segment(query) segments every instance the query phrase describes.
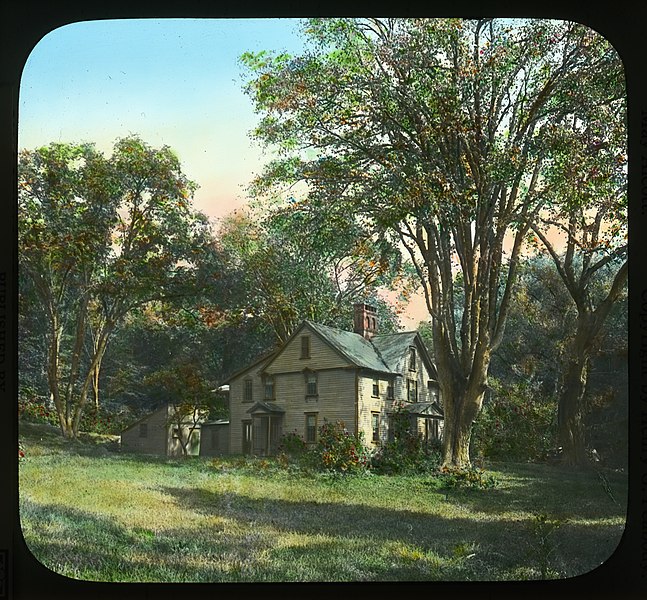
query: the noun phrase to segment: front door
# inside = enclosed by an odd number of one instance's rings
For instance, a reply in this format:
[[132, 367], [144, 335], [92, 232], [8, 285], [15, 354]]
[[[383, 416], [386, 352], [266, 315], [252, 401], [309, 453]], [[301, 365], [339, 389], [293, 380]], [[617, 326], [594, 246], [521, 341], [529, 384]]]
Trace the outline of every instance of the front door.
[[281, 425], [282, 415], [255, 415], [253, 421], [253, 454], [263, 456], [276, 454], [278, 448], [281, 431]]

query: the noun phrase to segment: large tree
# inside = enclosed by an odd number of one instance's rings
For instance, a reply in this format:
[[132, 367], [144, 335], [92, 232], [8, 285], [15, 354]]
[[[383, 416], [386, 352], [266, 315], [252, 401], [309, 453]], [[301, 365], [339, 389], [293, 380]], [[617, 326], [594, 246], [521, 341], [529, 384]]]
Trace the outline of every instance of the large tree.
[[544, 175], [548, 183], [547, 204], [532, 228], [551, 258], [577, 313], [569, 332], [570, 340], [563, 367], [558, 419], [559, 435], [565, 461], [570, 464], [586, 463], [584, 431], [582, 420], [589, 362], [604, 324], [613, 307], [625, 293], [628, 272], [627, 253], [627, 195], [626, 184], [627, 146], [626, 123], [626, 93], [623, 68], [617, 56], [591, 43], [587, 53], [600, 65], [599, 73], [566, 90], [565, 104], [574, 107], [553, 122], [546, 141], [548, 152], [548, 167]]
[[66, 437], [76, 437], [89, 392], [96, 383], [100, 367], [109, 341], [116, 327], [132, 309], [151, 301], [188, 293], [194, 286], [195, 263], [209, 248], [208, 224], [206, 218], [192, 209], [191, 200], [195, 185], [184, 176], [177, 157], [167, 146], [156, 150], [134, 136], [116, 141], [111, 157], [106, 157], [91, 144], [54, 144], [31, 151], [21, 151], [19, 162], [19, 269], [30, 281], [46, 326], [47, 377], [50, 394], [57, 411], [62, 432]]
[[[254, 135], [278, 152], [256, 184], [257, 193], [304, 181], [306, 203], [320, 215], [343, 214], [376, 237], [385, 236], [398, 243], [415, 267], [432, 322], [434, 349], [445, 413], [444, 462], [448, 465], [468, 465], [471, 427], [481, 408], [492, 353], [502, 341], [519, 253], [542, 204], [547, 183], [542, 177], [545, 161], [544, 140], [551, 123], [565, 112], [577, 113], [577, 105], [562, 91], [592, 80], [612, 50], [604, 40], [581, 25], [555, 21], [518, 21], [439, 19], [321, 19], [308, 21], [303, 28], [311, 47], [299, 57], [263, 52], [242, 56], [252, 75], [247, 89], [263, 117]], [[460, 272], [461, 294], [453, 293], [456, 274]]]

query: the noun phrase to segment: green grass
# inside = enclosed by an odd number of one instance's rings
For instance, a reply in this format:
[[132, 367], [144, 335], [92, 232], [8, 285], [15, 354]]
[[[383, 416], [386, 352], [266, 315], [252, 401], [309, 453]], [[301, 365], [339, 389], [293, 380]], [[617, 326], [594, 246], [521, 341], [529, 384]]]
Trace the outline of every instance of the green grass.
[[570, 577], [593, 570], [612, 554], [623, 532], [627, 484], [622, 474], [606, 473], [606, 485], [596, 472], [572, 472], [548, 465], [494, 464], [487, 469], [500, 483], [493, 489], [443, 489], [429, 476], [390, 476], [336, 477], [281, 469], [271, 460], [141, 457], [106, 450], [114, 442], [96, 435], [79, 444], [62, 440], [54, 430], [27, 424], [20, 429], [27, 457], [20, 467], [20, 504], [22, 529], [27, 545], [36, 558], [52, 570], [73, 578], [101, 581], [196, 582], [235, 581], [355, 581], [496, 580]]

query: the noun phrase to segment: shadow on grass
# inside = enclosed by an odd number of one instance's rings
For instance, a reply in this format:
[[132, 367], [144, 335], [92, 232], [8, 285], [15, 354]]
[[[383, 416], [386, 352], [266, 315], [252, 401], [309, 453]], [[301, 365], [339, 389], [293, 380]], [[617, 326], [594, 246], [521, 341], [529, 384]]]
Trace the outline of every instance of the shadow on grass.
[[476, 517], [465, 510], [465, 516], [451, 518], [412, 511], [323, 502], [293, 502], [285, 500], [252, 497], [232, 492], [218, 493], [203, 489], [165, 487], [160, 490], [174, 497], [177, 503], [190, 510], [210, 516], [218, 516], [283, 532], [351, 539], [368, 538], [382, 542], [403, 542], [413, 547], [445, 557], [454, 557], [464, 549], [474, 548], [474, 554], [481, 557], [480, 571], [482, 576], [497, 578], [499, 572], [535, 566], [538, 561], [554, 563], [555, 570], [569, 576], [585, 573], [600, 565], [612, 555], [621, 537], [623, 528], [616, 525], [569, 522], [555, 523], [553, 531], [541, 530], [534, 517], [503, 519], [491, 515]]
[[471, 510], [491, 514], [500, 514], [503, 510], [511, 512], [519, 511], [549, 514], [560, 519], [584, 519], [588, 520], [617, 518], [626, 514], [628, 490], [626, 475], [621, 473], [606, 473], [594, 470], [580, 471], [559, 467], [532, 465], [532, 470], [528, 469], [528, 475], [524, 476], [524, 465], [517, 465], [500, 468], [508, 477], [507, 485], [483, 490], [477, 489], [462, 489], [436, 490], [446, 493], [447, 497], [458, 504]]
[[555, 575], [571, 576], [590, 571], [611, 556], [621, 534], [619, 526], [565, 523], [550, 533], [550, 545], [541, 540], [531, 518], [505, 520], [489, 515], [476, 518], [468, 513], [455, 519], [410, 511], [326, 502], [297, 502], [195, 488], [165, 486], [160, 491], [172, 497], [178, 506], [205, 517], [204, 525], [158, 531], [152, 515], [149, 529], [128, 529], [109, 518], [58, 505], [36, 503], [25, 497], [21, 501], [21, 520], [28, 546], [36, 558], [51, 570], [73, 578], [100, 581], [362, 581], [405, 581], [515, 578], [515, 574], [524, 573], [537, 577], [539, 563], [549, 567]]

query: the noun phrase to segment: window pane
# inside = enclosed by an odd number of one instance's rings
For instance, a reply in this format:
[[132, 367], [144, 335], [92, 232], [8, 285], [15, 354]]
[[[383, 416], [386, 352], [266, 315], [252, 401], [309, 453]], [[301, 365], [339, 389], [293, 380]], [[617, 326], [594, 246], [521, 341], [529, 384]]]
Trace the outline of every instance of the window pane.
[[307, 381], [307, 385], [306, 394], [309, 396], [313, 396], [317, 395], [317, 379], [316, 375], [309, 375]]
[[306, 442], [312, 443], [316, 441], [316, 433], [317, 415], [306, 415]]
[[309, 336], [303, 336], [301, 339], [301, 358], [309, 358], [310, 356], [310, 340]]
[[372, 413], [372, 438], [373, 442], [378, 442], [379, 440], [379, 413]]

